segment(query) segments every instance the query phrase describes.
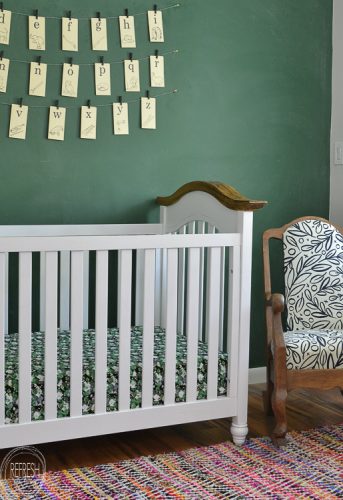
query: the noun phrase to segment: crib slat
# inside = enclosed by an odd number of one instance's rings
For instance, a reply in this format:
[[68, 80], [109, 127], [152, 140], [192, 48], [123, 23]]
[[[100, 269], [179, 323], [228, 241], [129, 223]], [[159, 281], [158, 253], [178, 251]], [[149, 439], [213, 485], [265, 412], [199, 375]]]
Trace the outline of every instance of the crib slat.
[[5, 303], [5, 334], [9, 333], [8, 332], [8, 301], [9, 281], [9, 254], [5, 253]]
[[160, 316], [160, 320], [158, 323], [162, 328], [166, 328], [166, 320], [167, 298], [167, 293], [166, 295], [167, 287], [167, 249], [161, 249], [161, 256], [162, 260], [161, 265], [161, 278], [160, 282], [162, 287], [160, 297], [161, 295]]
[[70, 416], [82, 416], [82, 371], [83, 349], [83, 267], [84, 251], [73, 251], [71, 254], [71, 365], [70, 374], [71, 378], [70, 383]]
[[[200, 288], [199, 311], [199, 340], [203, 340], [203, 321], [204, 299], [204, 279], [205, 257], [205, 249], [201, 247], [200, 252]], [[205, 229], [206, 223], [202, 221], [198, 221], [198, 234], [205, 234]]]
[[219, 346], [220, 350], [224, 350], [224, 333], [225, 311], [225, 280], [226, 270], [225, 266], [226, 266], [225, 248], [221, 248], [221, 267], [220, 290], [221, 288], [220, 297], [220, 314], [219, 337]]
[[[160, 249], [156, 249], [155, 258], [155, 267], [156, 271], [155, 276], [155, 314], [154, 312], [155, 318], [155, 325], [162, 326], [162, 314], [163, 300], [162, 296], [163, 288], [163, 250]], [[144, 256], [143, 258], [143, 271], [144, 269]], [[143, 275], [144, 277], [144, 270]]]
[[46, 304], [46, 252], [41, 252], [40, 255], [40, 330], [41, 332], [45, 331]]
[[119, 411], [129, 410], [130, 406], [130, 374], [131, 330], [131, 300], [132, 266], [132, 250], [119, 250], [118, 275], [118, 314], [119, 336]]
[[108, 251], [96, 251], [96, 318], [95, 329], [96, 333], [95, 358], [95, 414], [106, 413], [107, 387], [107, 329], [108, 307]]
[[6, 296], [7, 292], [6, 287], [6, 254], [0, 252], [0, 426], [4, 424], [5, 418], [5, 352], [6, 318]]
[[135, 291], [136, 295], [135, 300], [135, 325], [142, 325], [143, 321], [143, 298], [144, 276], [144, 250], [136, 250], [136, 282]]
[[[178, 332], [183, 335], [184, 333], [185, 308], [185, 273], [186, 249], [182, 248], [178, 250], [179, 254], [178, 267]], [[186, 226], [184, 226], [180, 229], [179, 234], [186, 234]]]
[[219, 342], [220, 316], [221, 276], [221, 248], [210, 248], [208, 254], [209, 280], [207, 286], [207, 303], [206, 326], [208, 342], [208, 382], [207, 399], [217, 399], [218, 368], [218, 356]]
[[228, 321], [228, 339], [227, 343], [229, 356], [228, 361], [228, 379], [230, 382], [230, 397], [236, 397], [237, 391], [238, 356], [232, 356], [231, 353], [237, 353], [239, 348], [239, 337], [237, 334], [240, 324], [239, 316], [240, 304], [240, 275], [241, 271], [240, 262], [240, 248], [236, 246], [231, 248], [230, 247], [229, 264], [230, 279], [229, 284], [228, 308], [229, 312]]
[[193, 221], [187, 224], [187, 233], [190, 234], [195, 234], [196, 227], [196, 223], [197, 222]]
[[190, 248], [188, 252], [188, 273], [187, 280], [188, 284], [187, 291], [187, 304], [186, 321], [187, 343], [187, 377], [186, 396], [187, 402], [196, 401], [197, 383], [197, 360], [198, 342], [199, 320], [199, 282], [200, 260], [200, 252], [199, 248]]
[[177, 311], [177, 285], [178, 263], [178, 249], [169, 249], [167, 257], [166, 308], [166, 336], [165, 367], [165, 405], [175, 404], [175, 389], [176, 367], [176, 345]]
[[45, 333], [45, 420], [57, 418], [57, 326], [58, 316], [57, 312], [58, 302], [58, 252], [46, 252], [44, 256], [45, 268], [45, 284], [44, 282], [45, 295], [46, 313], [44, 329]]
[[61, 251], [60, 254], [60, 320], [59, 322], [61, 330], [70, 330], [70, 251]]
[[19, 423], [27, 423], [31, 421], [31, 332], [32, 327], [31, 324], [32, 284], [32, 252], [21, 252], [19, 255]]
[[84, 255], [83, 280], [83, 327], [84, 329], [88, 329], [89, 321], [88, 317], [89, 311], [89, 252], [85, 250]]
[[142, 392], [142, 408], [147, 408], [152, 406], [153, 392], [153, 365], [154, 343], [154, 304], [155, 268], [155, 250], [149, 249], [145, 251], [144, 282], [144, 306], [143, 329], [143, 369]]

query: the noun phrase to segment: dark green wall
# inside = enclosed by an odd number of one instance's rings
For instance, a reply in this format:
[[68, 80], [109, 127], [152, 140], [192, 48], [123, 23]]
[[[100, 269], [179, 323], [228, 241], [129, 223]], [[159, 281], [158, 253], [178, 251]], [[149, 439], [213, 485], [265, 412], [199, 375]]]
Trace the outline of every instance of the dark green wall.
[[[253, 272], [252, 343], [251, 366], [264, 365], [264, 332], [261, 251], [261, 235], [264, 228], [280, 225], [297, 216], [308, 214], [327, 216], [329, 200], [329, 143], [331, 80], [331, 34], [332, 0], [184, 0], [180, 9], [170, 9], [164, 16], [167, 43], [160, 50], [180, 49], [180, 55], [166, 57], [167, 88], [179, 88], [179, 94], [158, 100], [158, 131], [140, 131], [138, 104], [132, 104], [130, 111], [130, 137], [113, 137], [110, 107], [99, 109], [97, 142], [79, 140], [79, 110], [68, 110], [66, 139], [63, 144], [47, 140], [47, 109], [30, 109], [27, 141], [7, 140], [9, 109], [0, 107], [0, 224], [85, 223], [138, 222], [157, 219], [158, 213], [153, 201], [156, 195], [170, 193], [185, 182], [196, 179], [213, 179], [227, 182], [251, 198], [268, 200], [271, 204], [255, 216], [255, 228]], [[75, 0], [42, 1], [7, 0], [5, 8], [25, 12], [39, 7], [41, 15], [59, 15], [70, 9], [76, 17], [93, 16], [100, 9], [103, 16], [120, 14], [127, 6], [131, 13], [151, 8], [153, 3], [145, 0], [118, 0], [110, 5], [107, 1]], [[50, 68], [48, 76], [48, 95], [47, 99], [27, 97], [28, 67], [21, 64], [12, 64], [7, 95], [0, 95], [1, 102], [10, 102], [22, 96], [28, 104], [51, 104], [58, 97], [60, 86], [60, 68]], [[27, 50], [27, 23], [24, 17], [13, 17], [11, 47], [5, 47], [5, 55], [11, 58], [30, 60], [36, 54]], [[61, 62], [69, 55], [60, 51], [60, 22], [48, 21], [48, 51], [41, 54], [46, 62]], [[84, 104], [89, 97], [96, 103], [110, 102], [112, 98], [94, 97], [93, 68], [83, 69], [78, 101], [61, 98], [61, 103]], [[93, 62], [100, 54], [90, 50], [89, 24], [84, 22], [80, 27], [80, 53], [74, 55], [75, 62]], [[147, 41], [146, 19], [136, 18], [138, 47], [134, 53], [140, 58], [156, 48]], [[105, 59], [119, 60], [128, 52], [119, 48], [117, 23], [112, 21], [109, 27], [109, 44], [112, 48]], [[112, 76], [115, 96], [123, 94], [122, 67], [114, 66]], [[148, 86], [148, 67], [142, 64], [142, 89]], [[174, 3], [164, 0], [159, 2], [160, 7]]]

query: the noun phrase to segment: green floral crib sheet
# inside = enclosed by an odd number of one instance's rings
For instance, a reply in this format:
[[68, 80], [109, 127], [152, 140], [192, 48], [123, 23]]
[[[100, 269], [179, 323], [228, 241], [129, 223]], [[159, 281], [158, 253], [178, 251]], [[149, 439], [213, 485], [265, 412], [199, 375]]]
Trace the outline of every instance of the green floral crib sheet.
[[[5, 413], [6, 423], [18, 423], [18, 333], [7, 335], [5, 341]], [[58, 331], [57, 404], [57, 411], [58, 417], [68, 417], [70, 409], [70, 331]], [[32, 420], [44, 420], [44, 333], [36, 332], [32, 334]], [[84, 330], [83, 335], [83, 414], [89, 414], [94, 413], [95, 396], [95, 330]], [[131, 332], [131, 367], [130, 390], [130, 406], [132, 410], [141, 407], [142, 375], [142, 352], [143, 340], [142, 327], [132, 327]], [[112, 412], [118, 410], [118, 372], [119, 334], [118, 329], [108, 329], [107, 380], [107, 411]], [[153, 405], [161, 405], [164, 401], [165, 339], [165, 330], [155, 326], [154, 345], [153, 382]], [[176, 380], [176, 402], [184, 402], [186, 398], [187, 341], [185, 336], [177, 335]], [[206, 399], [207, 395], [207, 367], [208, 359], [207, 344], [199, 341], [198, 348], [198, 365], [197, 400]], [[218, 358], [218, 396], [225, 396], [227, 391], [228, 354], [220, 352]]]

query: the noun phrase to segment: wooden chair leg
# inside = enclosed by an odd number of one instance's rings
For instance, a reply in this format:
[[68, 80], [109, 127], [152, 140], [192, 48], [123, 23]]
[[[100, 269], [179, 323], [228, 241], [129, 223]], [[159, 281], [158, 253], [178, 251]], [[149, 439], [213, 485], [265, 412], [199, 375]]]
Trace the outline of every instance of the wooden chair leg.
[[287, 398], [287, 390], [284, 388], [279, 388], [275, 385], [272, 397], [272, 405], [276, 421], [276, 425], [273, 431], [273, 437], [278, 439], [279, 438], [284, 438], [287, 432], [286, 402]]
[[271, 363], [272, 362], [268, 361], [267, 366], [267, 380], [266, 389], [263, 393], [263, 398], [264, 410], [267, 416], [273, 416], [272, 397], [274, 389], [274, 385], [271, 378]]

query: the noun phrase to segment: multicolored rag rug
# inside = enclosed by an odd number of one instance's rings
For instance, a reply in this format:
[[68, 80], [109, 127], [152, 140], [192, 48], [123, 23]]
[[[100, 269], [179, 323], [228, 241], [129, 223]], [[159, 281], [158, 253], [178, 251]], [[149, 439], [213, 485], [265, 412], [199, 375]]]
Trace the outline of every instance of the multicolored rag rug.
[[241, 449], [228, 442], [210, 447], [196, 448], [178, 453], [170, 453], [153, 457], [147, 457], [93, 467], [51, 473], [28, 480], [0, 481], [0, 498], [5, 499], [103, 499], [107, 498], [130, 499], [221, 499], [225, 498], [276, 499], [326, 499], [343, 498], [343, 425], [332, 427], [327, 427], [288, 435], [288, 443], [284, 448], [276, 449], [268, 438], [250, 439]]

